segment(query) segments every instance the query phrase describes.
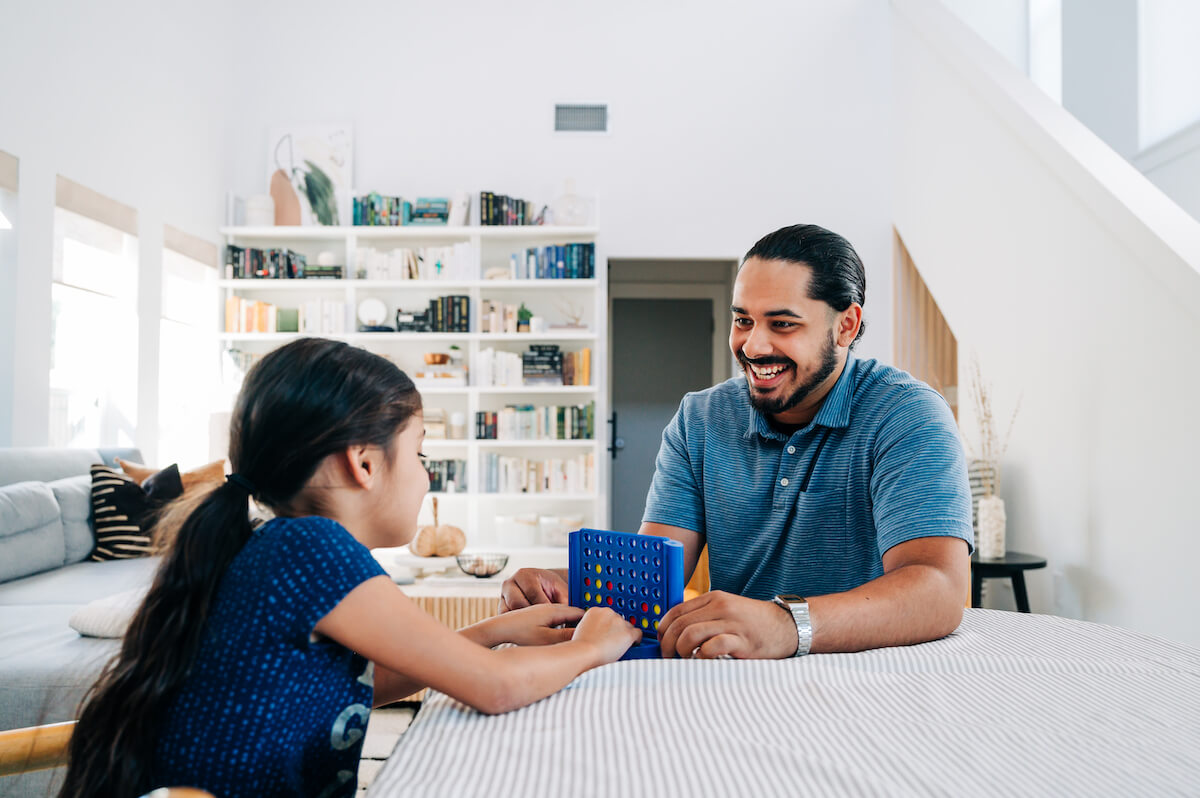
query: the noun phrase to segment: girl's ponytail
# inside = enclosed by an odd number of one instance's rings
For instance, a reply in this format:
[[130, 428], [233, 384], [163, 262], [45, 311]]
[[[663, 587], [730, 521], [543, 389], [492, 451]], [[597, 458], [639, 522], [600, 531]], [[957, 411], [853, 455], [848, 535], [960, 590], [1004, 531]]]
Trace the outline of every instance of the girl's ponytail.
[[202, 641], [210, 608], [227, 568], [253, 534], [247, 498], [278, 512], [285, 509], [327, 456], [355, 445], [372, 444], [390, 452], [395, 437], [421, 410], [421, 399], [409, 377], [388, 360], [340, 342], [308, 337], [268, 353], [247, 376], [231, 418], [229, 459], [235, 471], [223, 485], [174, 503], [156, 525], [156, 537], [167, 550], [149, 592], [130, 624], [117, 659], [110, 663], [87, 697], [69, 748], [68, 774], [60, 796], [67, 798], [94, 796], [129, 798], [163, 785], [153, 784], [156, 741], [165, 714], [187, 678]]
[[[149, 591], [126, 632], [119, 657], [110, 663], [88, 695], [69, 749], [69, 768], [61, 796], [129, 796], [142, 794], [153, 788], [153, 755], [162, 711], [183, 684], [198, 650], [210, 606], [225, 570], [252, 534], [246, 489], [234, 482], [227, 482], [170, 509], [160, 522], [158, 532], [170, 539], [169, 549]], [[91, 728], [105, 728], [109, 733], [103, 736], [78, 732]]]

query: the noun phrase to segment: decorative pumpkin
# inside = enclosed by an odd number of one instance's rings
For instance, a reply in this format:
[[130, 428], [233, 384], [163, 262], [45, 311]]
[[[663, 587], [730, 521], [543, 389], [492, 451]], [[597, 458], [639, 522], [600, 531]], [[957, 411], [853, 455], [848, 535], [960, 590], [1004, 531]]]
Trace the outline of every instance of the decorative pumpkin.
[[464, 550], [466, 542], [465, 533], [460, 528], [449, 525], [439, 525], [438, 520], [438, 501], [436, 497], [432, 500], [434, 524], [420, 527], [410, 546], [411, 553], [417, 556], [428, 557], [447, 557], [457, 555]]

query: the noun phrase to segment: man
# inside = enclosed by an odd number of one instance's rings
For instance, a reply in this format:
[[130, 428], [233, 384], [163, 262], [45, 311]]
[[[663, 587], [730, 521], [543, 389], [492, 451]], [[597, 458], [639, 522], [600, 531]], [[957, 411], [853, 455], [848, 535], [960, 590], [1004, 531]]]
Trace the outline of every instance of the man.
[[[815, 225], [796, 225], [766, 235], [746, 254], [734, 285], [730, 346], [745, 375], [686, 396], [664, 434], [640, 532], [669, 537], [683, 543], [685, 572], [689, 579], [705, 542], [709, 548], [712, 591], [673, 608], [661, 620], [659, 632], [664, 656], [771, 658], [919, 643], [945, 636], [958, 627], [968, 589], [971, 512], [965, 462], [952, 413], [939, 394], [900, 370], [852, 356], [851, 349], [864, 330], [865, 270], [847, 240]], [[568, 599], [561, 573], [523, 568], [503, 586], [502, 609]]]

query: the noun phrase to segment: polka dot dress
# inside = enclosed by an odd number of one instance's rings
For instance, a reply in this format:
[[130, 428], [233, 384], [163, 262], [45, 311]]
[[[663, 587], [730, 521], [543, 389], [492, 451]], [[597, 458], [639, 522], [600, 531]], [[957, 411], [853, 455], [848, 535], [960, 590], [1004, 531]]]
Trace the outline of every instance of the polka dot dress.
[[260, 527], [231, 564], [217, 592], [196, 662], [186, 683], [168, 711], [157, 749], [156, 786], [197, 786], [224, 798], [240, 796], [353, 796], [359, 758], [373, 697], [373, 669], [368, 661], [333, 641], [313, 638], [314, 625], [362, 582], [384, 573], [369, 551], [336, 522], [321, 517], [276, 519]]

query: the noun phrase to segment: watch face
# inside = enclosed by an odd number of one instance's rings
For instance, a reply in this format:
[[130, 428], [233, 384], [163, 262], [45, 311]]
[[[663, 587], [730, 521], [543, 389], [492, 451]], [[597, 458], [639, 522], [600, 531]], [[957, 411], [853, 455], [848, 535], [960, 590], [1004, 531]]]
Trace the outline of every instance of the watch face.
[[777, 597], [780, 601], [790, 604], [804, 603], [807, 601], [804, 597], [794, 594], [782, 594]]

